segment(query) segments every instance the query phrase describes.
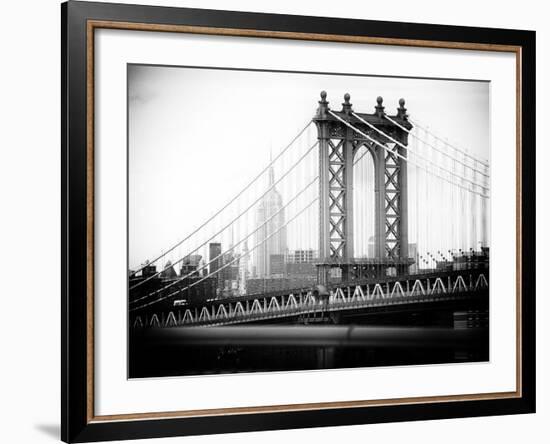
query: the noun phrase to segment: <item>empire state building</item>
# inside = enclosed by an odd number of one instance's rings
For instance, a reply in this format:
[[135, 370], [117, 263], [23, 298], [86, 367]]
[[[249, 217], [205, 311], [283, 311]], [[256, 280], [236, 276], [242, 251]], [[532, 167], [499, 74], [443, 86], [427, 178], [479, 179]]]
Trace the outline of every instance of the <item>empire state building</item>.
[[255, 245], [260, 245], [255, 249], [254, 262], [256, 276], [262, 278], [268, 277], [274, 274], [281, 273], [282, 264], [287, 245], [287, 241], [284, 210], [282, 210], [283, 205], [281, 195], [274, 186], [274, 171], [272, 166], [269, 170], [269, 176], [268, 191], [260, 202], [256, 211], [256, 224], [257, 230], [254, 237], [254, 241]]

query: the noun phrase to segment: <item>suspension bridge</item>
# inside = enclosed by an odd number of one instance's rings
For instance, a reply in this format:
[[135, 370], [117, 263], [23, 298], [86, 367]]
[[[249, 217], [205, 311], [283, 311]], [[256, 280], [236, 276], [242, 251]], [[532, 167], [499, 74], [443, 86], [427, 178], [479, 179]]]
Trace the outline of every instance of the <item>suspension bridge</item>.
[[221, 326], [254, 323], [340, 323], [344, 319], [390, 312], [467, 309], [488, 303], [489, 272], [488, 219], [490, 192], [489, 162], [449, 141], [407, 113], [403, 98], [399, 102], [396, 114], [387, 114], [381, 97], [377, 98], [373, 113], [354, 112], [349, 93], [345, 95], [340, 110], [332, 109], [323, 90], [313, 118], [238, 192], [209, 217], [168, 248], [129, 271], [129, 319], [131, 327]]

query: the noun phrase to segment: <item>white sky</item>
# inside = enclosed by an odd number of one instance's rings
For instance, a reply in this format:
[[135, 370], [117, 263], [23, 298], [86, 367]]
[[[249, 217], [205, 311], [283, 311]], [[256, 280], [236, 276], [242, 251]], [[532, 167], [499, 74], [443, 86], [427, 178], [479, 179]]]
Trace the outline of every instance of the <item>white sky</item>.
[[[321, 90], [326, 90], [331, 108], [340, 111], [344, 93], [349, 91], [355, 112], [373, 113], [377, 95], [383, 96], [387, 114], [395, 115], [399, 98], [404, 97], [410, 115], [429, 125], [432, 130], [478, 157], [489, 159], [490, 150], [489, 82], [369, 77], [365, 76], [261, 72], [133, 65], [128, 70], [129, 104], [129, 264], [131, 268], [165, 250], [193, 230], [232, 197], [269, 162], [270, 152], [278, 153], [314, 115]], [[317, 133], [313, 128], [306, 136], [313, 142]]]

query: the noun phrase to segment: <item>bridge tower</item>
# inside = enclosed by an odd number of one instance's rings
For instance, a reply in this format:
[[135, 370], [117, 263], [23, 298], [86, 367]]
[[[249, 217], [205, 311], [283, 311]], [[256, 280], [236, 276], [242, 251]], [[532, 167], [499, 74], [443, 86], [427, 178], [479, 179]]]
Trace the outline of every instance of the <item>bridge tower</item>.
[[[408, 256], [407, 162], [394, 152], [406, 158], [406, 149], [398, 146], [376, 130], [383, 132], [407, 147], [408, 134], [386, 118], [382, 98], [378, 96], [374, 114], [355, 113], [350, 102], [350, 94], [345, 94], [341, 111], [331, 111], [326, 92], [322, 90], [318, 108], [313, 120], [317, 126], [319, 145], [319, 195], [320, 209], [318, 281], [322, 284], [326, 284], [335, 269], [344, 281], [359, 277], [356, 270], [368, 270], [367, 276], [382, 276], [389, 273], [404, 274], [413, 261]], [[353, 196], [353, 162], [358, 151], [364, 145], [374, 159], [375, 227], [375, 257], [364, 261], [354, 257]], [[396, 116], [387, 116], [409, 131], [413, 127], [408, 120], [404, 100], [400, 99]], [[369, 137], [365, 137], [346, 125], [346, 121]], [[386, 147], [385, 149], [372, 140]]]

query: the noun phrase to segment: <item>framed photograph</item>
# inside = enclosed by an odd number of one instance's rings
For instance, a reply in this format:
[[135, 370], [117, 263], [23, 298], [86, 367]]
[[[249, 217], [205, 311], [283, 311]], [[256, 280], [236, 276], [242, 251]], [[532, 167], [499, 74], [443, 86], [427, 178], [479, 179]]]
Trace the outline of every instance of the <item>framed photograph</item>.
[[62, 5], [62, 440], [76, 442], [357, 424], [535, 412], [535, 32], [525, 31], [68, 1]]

